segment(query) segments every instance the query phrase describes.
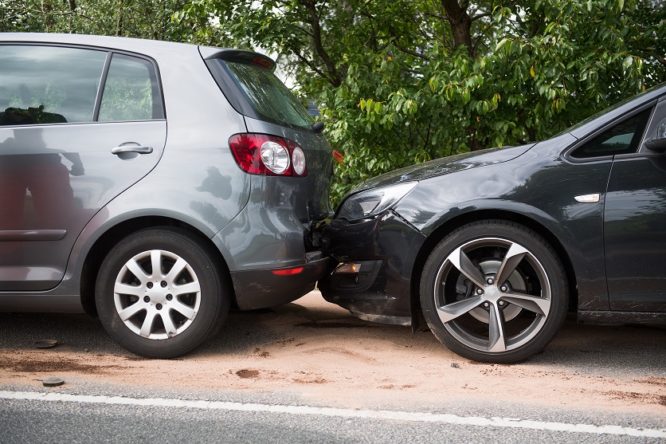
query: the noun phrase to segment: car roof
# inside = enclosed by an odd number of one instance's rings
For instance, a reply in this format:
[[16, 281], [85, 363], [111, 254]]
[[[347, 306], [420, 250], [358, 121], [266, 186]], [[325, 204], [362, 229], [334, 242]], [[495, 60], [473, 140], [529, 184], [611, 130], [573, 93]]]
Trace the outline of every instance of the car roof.
[[171, 55], [175, 52], [199, 51], [203, 58], [219, 57], [226, 54], [235, 55], [243, 53], [248, 54], [256, 54], [275, 64], [273, 60], [266, 56], [259, 53], [231, 48], [225, 48], [206, 46], [200, 46], [187, 43], [124, 37], [107, 36], [80, 34], [48, 33], [0, 33], [0, 43], [39, 43], [88, 46], [105, 49], [134, 52], [158, 58], [162, 55]]
[[101, 47], [110, 49], [127, 50], [142, 52], [144, 51], [149, 52], [159, 49], [163, 49], [167, 47], [187, 47], [194, 48], [197, 46], [190, 44], [124, 37], [102, 36], [97, 35], [75, 34], [47, 33], [0, 33], [0, 42], [52, 43], [61, 44], [83, 45]]

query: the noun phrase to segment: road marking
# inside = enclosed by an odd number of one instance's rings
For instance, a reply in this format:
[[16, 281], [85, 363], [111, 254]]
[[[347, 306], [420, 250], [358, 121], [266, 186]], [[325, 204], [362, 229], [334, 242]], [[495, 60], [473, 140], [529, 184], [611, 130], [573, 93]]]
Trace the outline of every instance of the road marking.
[[55, 402], [153, 407], [164, 407], [245, 412], [258, 412], [297, 415], [324, 416], [345, 418], [386, 420], [431, 423], [484, 427], [517, 428], [562, 432], [583, 433], [599, 435], [615, 435], [654, 438], [666, 438], [666, 429], [631, 428], [615, 425], [603, 425], [581, 424], [528, 420], [513, 418], [462, 416], [451, 414], [381, 410], [348, 409], [306, 406], [280, 405], [198, 400], [188, 400], [161, 398], [135, 398], [115, 396], [80, 395], [53, 393], [0, 391], [0, 399]]

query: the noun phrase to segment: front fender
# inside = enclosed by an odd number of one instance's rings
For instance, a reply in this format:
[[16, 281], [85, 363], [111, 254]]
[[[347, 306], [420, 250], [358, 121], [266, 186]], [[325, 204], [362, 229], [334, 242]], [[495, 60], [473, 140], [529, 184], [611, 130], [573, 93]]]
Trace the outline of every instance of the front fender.
[[[568, 190], [550, 185], [536, 187], [521, 179], [521, 169], [495, 171], [492, 166], [464, 172], [466, 177], [455, 174], [438, 177], [421, 183], [394, 209], [397, 213], [430, 239], [437, 241], [449, 231], [473, 220], [495, 218], [519, 221], [541, 233], [563, 257], [562, 262], [569, 261], [574, 272], [578, 294], [578, 308], [590, 310], [608, 310], [608, 299], [604, 263], [603, 224], [603, 200], [596, 204], [578, 203], [570, 196], [586, 192]], [[553, 189], [552, 193], [545, 192], [546, 189]], [[544, 181], [548, 182], [550, 178], [544, 177]]]

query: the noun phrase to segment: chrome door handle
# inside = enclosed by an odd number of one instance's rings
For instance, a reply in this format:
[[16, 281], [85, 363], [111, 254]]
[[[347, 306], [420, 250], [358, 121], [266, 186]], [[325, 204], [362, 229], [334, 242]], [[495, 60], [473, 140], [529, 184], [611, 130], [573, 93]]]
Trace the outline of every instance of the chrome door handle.
[[149, 154], [153, 152], [153, 148], [148, 146], [142, 146], [133, 142], [127, 142], [113, 148], [112, 147], [111, 153], [115, 155], [126, 153]]

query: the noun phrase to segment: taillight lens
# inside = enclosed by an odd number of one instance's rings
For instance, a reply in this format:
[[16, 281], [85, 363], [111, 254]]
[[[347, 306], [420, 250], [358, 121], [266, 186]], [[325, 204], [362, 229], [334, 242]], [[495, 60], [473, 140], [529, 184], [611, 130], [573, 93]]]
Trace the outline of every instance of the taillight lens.
[[307, 174], [305, 154], [300, 146], [291, 140], [271, 135], [248, 133], [232, 135], [229, 140], [229, 144], [234, 157], [240, 168], [247, 173], [259, 175], [292, 176], [306, 176]]
[[290, 160], [290, 155], [288, 150], [285, 146], [273, 141], [264, 141], [260, 147], [260, 154], [263, 165], [274, 174], [279, 175], [283, 175], [289, 168], [291, 163]]
[[306, 171], [306, 165], [305, 154], [300, 146], [295, 146], [292, 152], [291, 156], [293, 169], [296, 174], [300, 176], [305, 175]]

